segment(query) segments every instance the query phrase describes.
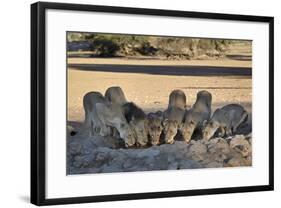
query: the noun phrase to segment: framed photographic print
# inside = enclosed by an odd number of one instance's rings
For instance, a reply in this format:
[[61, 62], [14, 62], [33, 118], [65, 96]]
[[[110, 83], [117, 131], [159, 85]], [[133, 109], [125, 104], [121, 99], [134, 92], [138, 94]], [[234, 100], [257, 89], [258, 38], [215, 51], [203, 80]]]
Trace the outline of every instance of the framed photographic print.
[[92, 202], [213, 194], [273, 190], [273, 57], [273, 17], [238, 15], [150, 9], [39, 2], [31, 5], [31, 203], [38, 205]]

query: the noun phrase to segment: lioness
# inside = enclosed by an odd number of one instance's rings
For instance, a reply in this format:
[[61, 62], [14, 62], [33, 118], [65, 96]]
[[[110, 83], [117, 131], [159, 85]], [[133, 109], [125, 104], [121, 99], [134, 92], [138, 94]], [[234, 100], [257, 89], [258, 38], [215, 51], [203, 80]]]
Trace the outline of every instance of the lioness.
[[207, 122], [204, 123], [205, 127], [203, 130], [203, 139], [208, 140], [213, 136], [218, 129], [220, 130], [220, 136], [229, 136], [236, 132], [239, 126], [247, 121], [248, 115], [247, 111], [241, 105], [237, 104], [230, 104], [216, 110], [213, 114], [211, 119]]
[[169, 101], [168, 108], [172, 107], [176, 107], [181, 109], [185, 109], [186, 105], [186, 97], [185, 93], [181, 90], [174, 90], [170, 93], [169, 97]]
[[122, 107], [118, 104], [108, 103], [98, 103], [97, 102], [96, 107], [97, 114], [102, 124], [102, 128], [105, 128], [104, 132], [106, 132], [107, 131], [108, 135], [110, 134], [110, 130], [108, 133], [107, 129], [109, 128], [107, 127], [112, 127], [116, 128], [119, 133], [120, 137], [124, 140], [126, 148], [132, 146], [136, 143], [135, 136], [131, 128], [127, 122], [125, 117], [123, 113]]
[[176, 135], [182, 124], [183, 119], [185, 112], [183, 109], [175, 107], [169, 107], [164, 113], [164, 119], [162, 123], [163, 127], [163, 132], [165, 135], [165, 143], [172, 144], [174, 143], [174, 139]]
[[105, 94], [105, 98], [107, 102], [111, 102], [117, 104], [123, 105], [123, 104], [127, 103], [127, 101], [123, 91], [121, 88], [122, 87], [116, 86], [112, 86], [114, 87], [110, 87], [106, 90]]
[[174, 142], [174, 138], [176, 135], [182, 124], [182, 121], [185, 113], [186, 103], [186, 97], [184, 92], [180, 90], [174, 90], [170, 93], [169, 97], [169, 101], [168, 108], [164, 113], [164, 117], [163, 126], [164, 127], [163, 132], [165, 135], [165, 142], [168, 143], [172, 144]]
[[147, 128], [147, 119], [146, 115], [143, 111], [142, 109], [132, 102], [129, 102], [122, 105], [124, 115], [131, 128], [134, 132], [136, 136], [136, 144], [139, 146], [144, 146], [148, 143]]
[[148, 123], [147, 125], [148, 133], [150, 140], [151, 145], [156, 145], [160, 144], [160, 138], [163, 128], [162, 124], [163, 114], [163, 113], [159, 111], [155, 113], [149, 113], [147, 116]]
[[198, 129], [202, 131], [203, 125], [204, 120], [209, 120], [211, 114], [211, 110], [212, 94], [207, 91], [204, 90], [197, 93], [197, 98], [195, 103], [190, 110], [187, 111], [184, 117], [183, 123], [180, 130], [185, 141], [188, 142], [190, 141], [195, 129]]
[[99, 103], [104, 103], [106, 102], [104, 96], [99, 92], [94, 92], [89, 92], [83, 96], [83, 105], [85, 113], [84, 128], [85, 131], [88, 132], [89, 136], [92, 136], [98, 133], [98, 134], [105, 135], [107, 134], [109, 129], [106, 129], [104, 126], [102, 129], [102, 124], [98, 116], [97, 117], [96, 104]]

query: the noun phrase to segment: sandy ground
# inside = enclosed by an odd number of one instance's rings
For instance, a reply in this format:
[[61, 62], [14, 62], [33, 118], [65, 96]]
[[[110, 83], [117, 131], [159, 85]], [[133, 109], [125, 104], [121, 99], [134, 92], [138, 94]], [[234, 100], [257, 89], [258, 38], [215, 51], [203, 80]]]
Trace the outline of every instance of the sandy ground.
[[175, 89], [181, 89], [186, 93], [187, 99], [187, 103], [190, 107], [195, 101], [197, 92], [201, 90], [207, 90], [212, 93], [213, 99], [212, 110], [229, 103], [241, 103], [251, 114], [252, 90], [252, 85], [251, 54], [247, 51], [238, 48], [224, 58], [217, 60], [189, 60], [179, 61], [141, 58], [137, 59], [129, 58], [68, 58], [68, 121], [79, 122], [84, 121], [84, 112], [82, 103], [83, 97], [88, 91], [99, 91], [103, 94], [109, 86], [119, 86], [123, 89], [128, 100], [134, 102], [147, 112], [159, 110], [164, 110], [167, 106], [169, 93]]
[[82, 121], [84, 118], [84, 113], [82, 104], [83, 96], [90, 91], [99, 91], [104, 93], [107, 88], [111, 86], [121, 86], [128, 100], [134, 102], [143, 108], [147, 112], [158, 110], [164, 110], [167, 106], [169, 93], [174, 89], [181, 89], [186, 93], [188, 105], [192, 105], [195, 101], [196, 93], [201, 90], [207, 90], [212, 93], [213, 99], [213, 107], [215, 108], [230, 103], [240, 103], [250, 110], [251, 110], [252, 89], [252, 83], [251, 76], [191, 76], [157, 75], [134, 73], [102, 72], [98, 71], [85, 71], [70, 67], [68, 70], [68, 120], [73, 121]]

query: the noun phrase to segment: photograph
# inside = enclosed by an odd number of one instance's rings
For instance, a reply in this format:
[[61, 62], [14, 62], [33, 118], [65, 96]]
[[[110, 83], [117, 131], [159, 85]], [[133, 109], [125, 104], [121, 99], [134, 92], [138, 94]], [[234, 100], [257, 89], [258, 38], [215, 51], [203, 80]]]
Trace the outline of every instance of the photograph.
[[66, 31], [66, 81], [67, 85], [66, 124], [66, 175], [112, 173], [146, 171], [158, 171], [215, 168], [252, 167], [252, 40], [213, 38], [168, 36], [129, 34], [105, 33], [90, 31]]
[[216, 13], [158, 9], [151, 7], [146, 8], [98, 5], [38, 2], [31, 5], [31, 175], [31, 202], [36, 205], [50, 205], [129, 200], [266, 191], [274, 191], [274, 17], [231, 13]]

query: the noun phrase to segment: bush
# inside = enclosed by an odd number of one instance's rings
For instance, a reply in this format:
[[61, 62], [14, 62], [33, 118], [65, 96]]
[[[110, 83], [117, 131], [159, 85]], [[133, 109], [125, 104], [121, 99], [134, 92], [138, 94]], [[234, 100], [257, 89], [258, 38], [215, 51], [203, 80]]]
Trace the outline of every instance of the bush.
[[92, 41], [92, 48], [96, 53], [99, 57], [100, 56], [106, 57], [115, 56], [119, 50], [119, 45], [113, 40], [105, 36], [99, 36], [96, 38]]
[[71, 32], [67, 34], [67, 38], [68, 42], [75, 45], [77, 41], [77, 45], [82, 42], [91, 44], [91, 49], [94, 53], [94, 55], [99, 56], [107, 57], [116, 56], [135, 56], [139, 55], [148, 56], [165, 56], [168, 58], [186, 59], [195, 58], [201, 55], [214, 56], [224, 54], [230, 44], [234, 43], [234, 41], [228, 40], [208, 39], [190, 38], [168, 37], [143, 36], [141, 35], [124, 35], [106, 34], [84, 33], [71, 33]]
[[95, 34], [91, 33], [82, 33], [72, 32], [68, 32], [67, 35], [67, 41], [70, 42], [82, 42], [90, 40], [94, 38]]

